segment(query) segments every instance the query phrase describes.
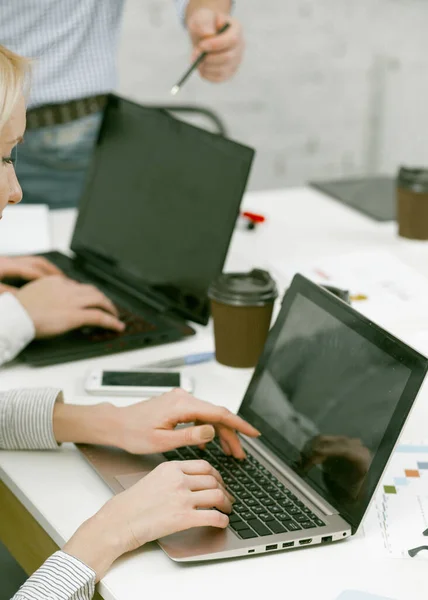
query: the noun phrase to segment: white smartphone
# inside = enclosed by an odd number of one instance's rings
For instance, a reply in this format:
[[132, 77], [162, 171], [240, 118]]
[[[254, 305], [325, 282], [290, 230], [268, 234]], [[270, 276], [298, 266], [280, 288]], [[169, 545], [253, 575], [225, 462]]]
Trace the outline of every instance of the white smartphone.
[[143, 397], [160, 395], [178, 387], [182, 388], [186, 391], [191, 392], [193, 388], [191, 379], [180, 374], [180, 372], [160, 369], [140, 370], [97, 370], [90, 373], [85, 383], [85, 389], [88, 393], [98, 395], [131, 396], [143, 396]]

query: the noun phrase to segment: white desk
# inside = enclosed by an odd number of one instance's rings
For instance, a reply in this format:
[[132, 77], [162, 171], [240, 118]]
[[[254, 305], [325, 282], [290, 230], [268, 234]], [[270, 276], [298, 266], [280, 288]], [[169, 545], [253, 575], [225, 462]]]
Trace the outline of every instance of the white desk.
[[[374, 558], [368, 553], [365, 536], [361, 533], [350, 541], [334, 545], [199, 565], [178, 565], [169, 560], [154, 543], [118, 561], [101, 583], [99, 590], [105, 600], [165, 599], [188, 600], [189, 595], [207, 600], [237, 597], [253, 600], [271, 596], [296, 600], [334, 600], [344, 588], [363, 589], [399, 600], [426, 600], [428, 588], [428, 572], [426, 562]], [[428, 244], [408, 242], [398, 239], [391, 224], [378, 224], [314, 191], [305, 189], [247, 194], [245, 206], [268, 216], [267, 223], [255, 232], [235, 232], [227, 268], [272, 264], [325, 254], [353, 251], [369, 247], [388, 250], [428, 275]], [[0, 476], [58, 545], [63, 545], [82, 521], [97, 511], [110, 496], [110, 492], [92, 471], [70, 443], [57, 452], [0, 452]], [[54, 367], [34, 369], [15, 364], [2, 372], [0, 388], [42, 385], [61, 386], [70, 402], [89, 402], [83, 391], [83, 374], [94, 365], [130, 366], [183, 353], [210, 349], [214, 346], [210, 328], [199, 328], [196, 338], [174, 344]], [[251, 375], [251, 370], [234, 370], [215, 364], [203, 364], [191, 369], [196, 382], [196, 395], [236, 410]], [[418, 440], [428, 437], [428, 389], [420, 397], [413, 417], [406, 428], [405, 438]], [[68, 246], [73, 218], [69, 210], [52, 215], [55, 246], [62, 249]], [[398, 314], [395, 327], [411, 334], [416, 326]]]

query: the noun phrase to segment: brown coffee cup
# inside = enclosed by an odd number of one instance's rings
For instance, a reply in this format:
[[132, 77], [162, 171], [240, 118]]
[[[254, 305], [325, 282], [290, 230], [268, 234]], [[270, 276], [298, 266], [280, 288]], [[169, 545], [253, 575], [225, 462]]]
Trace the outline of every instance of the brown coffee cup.
[[412, 169], [401, 166], [397, 179], [397, 209], [398, 231], [399, 235], [406, 238], [420, 240], [428, 240], [428, 169]]
[[233, 367], [246, 368], [255, 366], [264, 347], [271, 321], [274, 302], [278, 294], [275, 282], [265, 270], [255, 269], [247, 273], [227, 273], [220, 275], [210, 287], [208, 293], [210, 299], [214, 328], [216, 358], [219, 363]]

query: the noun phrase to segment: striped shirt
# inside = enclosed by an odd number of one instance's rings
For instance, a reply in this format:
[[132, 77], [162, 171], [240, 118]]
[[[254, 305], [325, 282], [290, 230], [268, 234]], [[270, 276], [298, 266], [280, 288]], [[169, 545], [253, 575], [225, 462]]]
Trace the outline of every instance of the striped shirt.
[[[121, 22], [125, 0], [0, 0], [0, 43], [19, 54], [36, 59], [32, 76], [29, 107], [65, 102], [71, 100], [111, 92], [117, 87], [116, 58]], [[175, 0], [178, 12], [183, 22], [188, 0]]]
[[[53, 411], [55, 403], [63, 400], [59, 389], [23, 389], [0, 392], [0, 449], [15, 450], [57, 449], [58, 445], [55, 439], [53, 428]], [[52, 555], [24, 584], [12, 600], [90, 600], [94, 594], [95, 584], [95, 574], [93, 570], [74, 557], [60, 551]], [[34, 326], [29, 316], [13, 295], [3, 293], [0, 297], [0, 364], [12, 359], [34, 336]]]

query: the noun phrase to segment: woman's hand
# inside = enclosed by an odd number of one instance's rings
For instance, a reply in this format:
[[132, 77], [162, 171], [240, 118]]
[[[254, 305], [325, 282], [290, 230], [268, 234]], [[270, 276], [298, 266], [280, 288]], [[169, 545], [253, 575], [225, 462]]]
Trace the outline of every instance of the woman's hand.
[[24, 286], [15, 293], [16, 297], [28, 313], [34, 324], [37, 338], [44, 338], [58, 335], [83, 326], [95, 326], [122, 332], [125, 326], [118, 318], [117, 310], [113, 304], [108, 298], [92, 285], [82, 284], [67, 278], [58, 276], [51, 276], [36, 280]]
[[66, 545], [63, 550], [81, 560], [96, 571], [98, 581], [103, 576], [114, 560], [124, 553], [135, 549], [150, 541], [181, 531], [195, 527], [206, 526], [226, 528], [229, 521], [227, 514], [231, 512], [233, 498], [226, 490], [219, 473], [204, 460], [163, 463], [129, 489], [113, 498], [93, 517], [83, 524]]
[[33, 280], [52, 275], [61, 275], [61, 271], [53, 264], [44, 258], [36, 256], [23, 256], [21, 257], [0, 257], [0, 281], [4, 279], [21, 279], [27, 281]]
[[[245, 421], [225, 408], [199, 400], [182, 390], [178, 389], [156, 398], [125, 407], [119, 408], [107, 403], [93, 406], [79, 406], [57, 403], [54, 410], [54, 434], [58, 442], [90, 443], [115, 446], [136, 454], [146, 454], [162, 452], [188, 445], [195, 445], [203, 448], [217, 434], [225, 454], [240, 458], [246, 458], [238, 437], [237, 432], [254, 438], [261, 434]], [[195, 423], [189, 427], [175, 429], [179, 423]]]

